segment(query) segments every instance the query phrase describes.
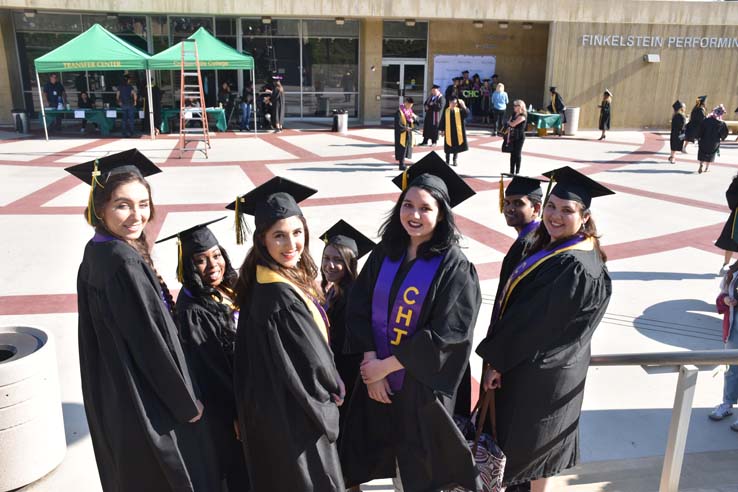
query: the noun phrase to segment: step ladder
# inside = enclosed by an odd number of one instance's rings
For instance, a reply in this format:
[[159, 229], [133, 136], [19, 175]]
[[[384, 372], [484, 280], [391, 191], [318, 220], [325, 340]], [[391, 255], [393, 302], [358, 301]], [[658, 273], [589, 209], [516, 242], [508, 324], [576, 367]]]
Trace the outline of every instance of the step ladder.
[[[181, 44], [181, 73], [180, 96], [180, 120], [179, 153], [181, 159], [184, 152], [203, 152], [206, 158], [208, 157], [208, 150], [211, 146], [202, 80], [197, 44], [195, 39], [185, 39]], [[201, 126], [187, 127], [187, 123], [199, 122]], [[186, 100], [191, 101], [191, 107], [186, 107]], [[194, 141], [194, 146], [187, 146]], [[200, 141], [205, 144], [200, 146]]]

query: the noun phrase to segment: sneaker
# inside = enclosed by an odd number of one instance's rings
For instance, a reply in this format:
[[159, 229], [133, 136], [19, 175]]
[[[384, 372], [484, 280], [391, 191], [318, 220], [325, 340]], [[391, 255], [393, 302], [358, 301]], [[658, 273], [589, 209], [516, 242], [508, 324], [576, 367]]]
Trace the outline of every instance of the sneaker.
[[[732, 404], [726, 403], [721, 403], [712, 410], [709, 415], [709, 418], [714, 421], [719, 421], [733, 414], [732, 408]], [[732, 424], [737, 427], [735, 430], [738, 431], [738, 420], [736, 424]]]
[[736, 420], [732, 425], [731, 423], [730, 429], [734, 431], [738, 432], [738, 420]]

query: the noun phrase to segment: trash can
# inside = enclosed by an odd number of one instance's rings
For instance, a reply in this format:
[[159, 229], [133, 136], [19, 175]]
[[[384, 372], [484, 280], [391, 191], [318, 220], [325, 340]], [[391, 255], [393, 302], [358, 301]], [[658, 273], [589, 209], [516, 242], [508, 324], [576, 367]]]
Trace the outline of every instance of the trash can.
[[332, 131], [344, 134], [348, 133], [348, 113], [344, 110], [333, 110], [333, 120]]
[[0, 491], [14, 490], [35, 481], [48, 474], [62, 462], [66, 452], [66, 442], [54, 340], [50, 334], [38, 328], [12, 326], [0, 328], [0, 417], [0, 434], [2, 442], [0, 449]]
[[567, 107], [565, 110], [565, 114], [566, 122], [564, 126], [564, 131], [565, 135], [570, 136], [576, 135], [578, 128], [580, 112], [580, 107]]
[[25, 109], [13, 109], [11, 112], [13, 120], [17, 133], [21, 133], [25, 134], [29, 133], [29, 124], [28, 115]]

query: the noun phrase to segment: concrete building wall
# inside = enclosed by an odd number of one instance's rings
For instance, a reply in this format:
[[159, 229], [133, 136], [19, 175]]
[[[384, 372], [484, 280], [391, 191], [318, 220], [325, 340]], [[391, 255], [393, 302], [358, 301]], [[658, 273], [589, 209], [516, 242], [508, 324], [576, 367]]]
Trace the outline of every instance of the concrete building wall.
[[[687, 104], [689, 111], [698, 95], [708, 95], [707, 105], [709, 109], [721, 103], [725, 104], [731, 119], [738, 102], [738, 47], [726, 48], [678, 47], [679, 39], [683, 43], [689, 38], [738, 39], [738, 26], [694, 26], [639, 24], [555, 23], [552, 27], [549, 49], [549, 64], [546, 83], [540, 90], [545, 94], [549, 85], [556, 85], [568, 106], [581, 106], [580, 127], [591, 128], [598, 126], [599, 105], [605, 87], [614, 93], [612, 108], [612, 127], [668, 127], [671, 115], [671, 104], [678, 98]], [[643, 46], [639, 47], [601, 46], [583, 46], [583, 36], [592, 34], [617, 36], [616, 45], [634, 35], [633, 43], [637, 45], [638, 36], [662, 39], [663, 47]], [[661, 62], [649, 63], [642, 58], [648, 54], [659, 54]]]
[[496, 22], [485, 22], [483, 28], [475, 28], [470, 22], [460, 21], [431, 21], [429, 27], [428, 51], [429, 55], [428, 64], [429, 81], [433, 81], [433, 55], [451, 54], [476, 55], [496, 55], [496, 72], [500, 77], [500, 82], [504, 83], [510, 99], [522, 99], [537, 106], [543, 101], [540, 90], [545, 80], [548, 36], [548, 24], [534, 24], [530, 30], [523, 29], [519, 26], [510, 26], [506, 29], [501, 29]]
[[23, 107], [22, 93], [19, 80], [19, 68], [17, 59], [16, 44], [12, 27], [11, 17], [9, 11], [4, 11], [0, 10], [0, 124], [9, 124], [13, 123], [10, 111], [11, 109]]

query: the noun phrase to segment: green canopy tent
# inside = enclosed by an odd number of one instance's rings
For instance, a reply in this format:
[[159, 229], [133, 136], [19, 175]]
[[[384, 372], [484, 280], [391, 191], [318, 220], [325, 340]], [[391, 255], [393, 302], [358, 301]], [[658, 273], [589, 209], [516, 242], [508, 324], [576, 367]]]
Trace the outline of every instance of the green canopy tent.
[[[46, 125], [45, 112], [42, 89], [40, 82], [39, 73], [58, 72], [83, 69], [101, 71], [142, 70], [146, 71], [148, 94], [148, 100], [152, 101], [149, 63], [150, 55], [133, 46], [107, 30], [99, 24], [95, 24], [83, 33], [45, 55], [35, 59], [36, 76], [46, 139], [48, 140], [48, 130]], [[149, 118], [152, 138], [154, 138], [153, 114], [151, 104], [149, 104]]]
[[[252, 81], [255, 81], [254, 60], [252, 56], [240, 52], [216, 38], [201, 26], [197, 31], [187, 38], [196, 41], [200, 69], [215, 70], [250, 70], [252, 74]], [[182, 66], [182, 47], [183, 41], [162, 51], [150, 57], [148, 64], [149, 68], [155, 70], [180, 70]], [[185, 68], [194, 68], [194, 61], [189, 58], [185, 61]], [[254, 121], [256, 121], [256, 108], [254, 104]]]

